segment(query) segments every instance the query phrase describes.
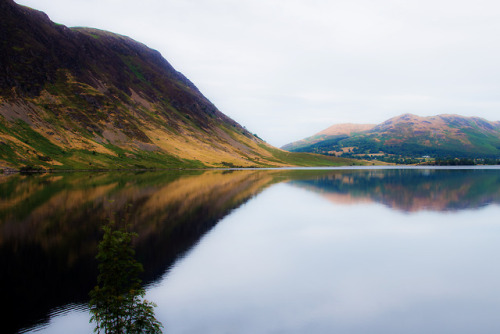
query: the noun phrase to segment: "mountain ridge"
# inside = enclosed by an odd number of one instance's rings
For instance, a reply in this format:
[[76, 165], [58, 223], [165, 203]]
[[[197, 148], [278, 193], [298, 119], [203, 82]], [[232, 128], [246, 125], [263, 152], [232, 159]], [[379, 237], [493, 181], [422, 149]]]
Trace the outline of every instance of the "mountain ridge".
[[302, 140], [285, 145], [283, 149], [299, 152], [312, 152], [326, 154], [335, 154], [339, 156], [354, 154], [360, 155], [367, 154], [387, 154], [416, 157], [421, 156], [443, 157], [486, 158], [500, 158], [500, 121], [489, 121], [479, 117], [467, 117], [454, 114], [445, 114], [424, 117], [411, 114], [403, 114], [389, 119], [366, 130], [351, 134], [320, 135], [322, 132]]
[[340, 124], [335, 124], [324, 130], [320, 131], [317, 135], [324, 135], [328, 136], [337, 135], [351, 135], [352, 133], [356, 133], [365, 131], [370, 130], [376, 125], [374, 124], [366, 124], [346, 123]]

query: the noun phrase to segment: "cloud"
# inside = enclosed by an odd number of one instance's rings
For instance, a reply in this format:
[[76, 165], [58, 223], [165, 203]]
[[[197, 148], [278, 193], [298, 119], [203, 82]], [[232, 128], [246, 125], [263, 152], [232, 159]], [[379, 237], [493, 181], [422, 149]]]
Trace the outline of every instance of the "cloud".
[[462, 1], [441, 0], [412, 2], [397, 0], [334, 0], [251, 0], [147, 0], [140, 2], [125, 0], [23, 0], [18, 2], [47, 12], [53, 20], [70, 26], [79, 25], [92, 26], [130, 36], [160, 51], [173, 66], [190, 78], [219, 109], [271, 143], [278, 146], [314, 133], [338, 122], [380, 122], [404, 112], [413, 112], [420, 115], [455, 113], [480, 116], [492, 120], [498, 120], [498, 106], [500, 102], [500, 45], [497, 41], [500, 28], [500, 3], [494, 0]]

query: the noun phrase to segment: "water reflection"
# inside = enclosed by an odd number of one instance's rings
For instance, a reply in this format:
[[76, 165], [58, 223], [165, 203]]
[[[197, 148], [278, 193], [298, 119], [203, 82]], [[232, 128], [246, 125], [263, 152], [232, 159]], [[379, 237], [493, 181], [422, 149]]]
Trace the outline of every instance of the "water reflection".
[[103, 173], [26, 176], [20, 175], [0, 178], [0, 264], [2, 268], [0, 275], [0, 284], [7, 287], [2, 299], [5, 319], [10, 319], [3, 327], [3, 333], [17, 333], [20, 329], [46, 322], [51, 310], [70, 304], [87, 303], [88, 293], [96, 284], [97, 266], [95, 259], [98, 244], [102, 234], [100, 228], [114, 213], [120, 221], [127, 215], [127, 222], [139, 236], [134, 242], [138, 259], [144, 266], [145, 270], [141, 278], [145, 284], [152, 282], [165, 273], [174, 260], [195, 244], [203, 234], [216, 224], [218, 220], [272, 182], [271, 177], [258, 171], [228, 173], [194, 171], [188, 172], [140, 173]]
[[205, 233], [230, 212], [271, 185], [286, 181], [294, 186], [313, 191], [337, 203], [380, 202], [394, 209], [410, 212], [425, 210], [444, 211], [477, 208], [493, 203], [500, 203], [500, 170], [399, 170], [297, 170], [211, 171], [127, 173], [90, 173], [52, 174], [33, 176], [18, 175], [0, 178], [0, 284], [6, 288], [2, 300], [5, 319], [10, 319], [4, 324], [3, 333], [13, 333], [47, 320], [51, 310], [63, 308], [67, 304], [87, 304], [88, 292], [95, 286], [98, 273], [95, 258], [97, 246], [102, 236], [100, 229], [110, 216], [116, 214], [118, 221], [125, 218], [138, 235], [134, 242], [138, 261], [142, 262], [145, 270], [140, 278], [147, 285], [158, 280], [176, 260], [195, 245]]
[[307, 179], [292, 181], [292, 184], [318, 193], [334, 203], [347, 204], [374, 202], [382, 203], [391, 208], [407, 212], [415, 212], [423, 210], [440, 211], [452, 211], [478, 208], [494, 203], [500, 203], [500, 171], [493, 169], [383, 169], [379, 170], [365, 170], [333, 171]]
[[500, 206], [492, 205], [476, 210], [463, 210], [452, 212], [421, 211], [410, 214], [381, 205], [368, 204], [344, 205], [330, 203], [311, 191], [285, 184], [279, 184], [269, 189], [224, 219], [198, 243], [188, 255], [179, 261], [156, 287], [148, 290], [148, 294], [158, 301], [158, 315], [169, 333], [202, 333], [207, 334], [230, 333], [346, 333], [351, 334], [398, 333], [500, 333], [500, 269], [494, 265], [500, 248], [500, 224], [496, 218], [500, 213]]

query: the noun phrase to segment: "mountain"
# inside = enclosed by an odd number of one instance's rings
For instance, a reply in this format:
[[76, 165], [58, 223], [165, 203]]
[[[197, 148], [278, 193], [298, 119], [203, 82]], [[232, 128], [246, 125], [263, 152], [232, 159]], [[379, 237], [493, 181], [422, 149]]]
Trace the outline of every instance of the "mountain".
[[343, 124], [337, 124], [333, 125], [326, 129], [312, 136], [302, 140], [288, 144], [284, 145], [282, 149], [290, 151], [300, 151], [301, 148], [310, 146], [317, 143], [320, 143], [331, 138], [346, 138], [352, 135], [372, 129], [376, 125], [372, 124], [360, 124], [347, 123]]
[[300, 141], [285, 145], [283, 149], [298, 152], [311, 152], [340, 155], [389, 154], [409, 157], [428, 156], [437, 157], [494, 158], [500, 157], [500, 122], [492, 122], [476, 117], [465, 117], [457, 115], [442, 115], [427, 117], [422, 117], [410, 114], [405, 114], [390, 119], [378, 125], [364, 125], [357, 127], [350, 125], [345, 128], [353, 130], [347, 131], [340, 131], [346, 126], [335, 126]]
[[66, 169], [200, 167], [271, 166], [315, 164], [324, 165], [346, 163], [339, 160], [326, 160], [320, 156], [293, 156], [269, 145], [221, 112], [185, 77], [171, 66], [160, 53], [127, 37], [100, 30], [87, 28], [70, 28], [54, 23], [42, 12], [16, 4], [11, 0], [0, 0], [0, 155], [0, 168], [18, 168], [24, 166], [36, 166], [47, 169]]
[[347, 123], [345, 124], [341, 124], [333, 125], [326, 129], [318, 133], [317, 135], [331, 136], [342, 135], [350, 135], [372, 129], [376, 124], [359, 124]]

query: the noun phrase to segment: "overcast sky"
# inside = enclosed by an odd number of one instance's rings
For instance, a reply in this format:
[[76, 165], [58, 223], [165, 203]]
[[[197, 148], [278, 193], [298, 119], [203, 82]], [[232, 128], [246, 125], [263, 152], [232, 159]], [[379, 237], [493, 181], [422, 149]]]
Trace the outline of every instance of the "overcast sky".
[[70, 26], [89, 26], [129, 36], [159, 51], [175, 68], [186, 76], [222, 111], [273, 145], [278, 146], [306, 137], [337, 123], [378, 123], [403, 113], [412, 113], [423, 116], [451, 113], [469, 116], [478, 116], [494, 121], [500, 120], [500, 0], [216, 0], [15, 0], [20, 4], [44, 11], [53, 21]]

